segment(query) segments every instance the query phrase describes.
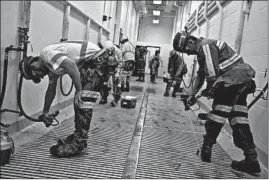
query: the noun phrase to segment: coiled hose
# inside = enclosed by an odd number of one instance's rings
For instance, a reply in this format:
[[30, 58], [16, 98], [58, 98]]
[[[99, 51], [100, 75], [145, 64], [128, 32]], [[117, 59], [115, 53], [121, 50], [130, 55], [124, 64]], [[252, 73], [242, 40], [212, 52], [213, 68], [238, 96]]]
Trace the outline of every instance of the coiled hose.
[[71, 91], [72, 92], [74, 84], [73, 83], [72, 81], [71, 87], [68, 93], [65, 93], [63, 89], [62, 78], [64, 76], [61, 76], [60, 79], [60, 90], [63, 95], [63, 96], [67, 96], [70, 95]]
[[17, 95], [17, 99], [18, 105], [22, 115], [26, 117], [28, 119], [35, 122], [42, 122], [41, 120], [33, 118], [27, 115], [24, 110], [22, 106], [21, 100], [22, 88], [23, 78], [22, 74], [20, 74], [19, 83], [18, 91]]

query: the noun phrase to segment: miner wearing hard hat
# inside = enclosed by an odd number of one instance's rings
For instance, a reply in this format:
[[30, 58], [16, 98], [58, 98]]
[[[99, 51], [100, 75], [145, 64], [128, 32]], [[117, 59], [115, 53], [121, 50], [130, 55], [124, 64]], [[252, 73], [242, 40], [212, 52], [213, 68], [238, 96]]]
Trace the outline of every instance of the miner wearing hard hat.
[[110, 57], [106, 49], [101, 49], [96, 45], [90, 42], [84, 41], [65, 41], [53, 44], [43, 48], [39, 56], [25, 58], [20, 64], [20, 70], [24, 78], [31, 80], [38, 84], [44, 76], [48, 75], [49, 79], [48, 87], [45, 96], [45, 101], [42, 115], [38, 118], [45, 121], [51, 118], [49, 112], [52, 102], [56, 95], [57, 79], [67, 73], [71, 78], [76, 90], [73, 105], [74, 103], [75, 119], [75, 128], [74, 132], [62, 141], [58, 140], [58, 143], [50, 148], [50, 152], [53, 156], [60, 157], [68, 157], [80, 154], [87, 145], [88, 134], [93, 112], [92, 106], [82, 107], [82, 96], [85, 92], [94, 91], [99, 92], [101, 74], [95, 71], [96, 64], [99, 64], [106, 60]]
[[213, 98], [213, 102], [212, 109], [207, 116], [205, 127], [206, 132], [200, 154], [202, 161], [207, 162], [211, 162], [211, 153], [213, 144], [215, 144], [218, 136], [227, 118], [233, 131], [233, 138], [234, 144], [244, 152], [245, 159], [241, 161], [233, 161], [231, 165], [233, 169], [249, 173], [257, 173], [261, 172], [259, 163], [257, 159], [257, 153], [255, 149], [255, 145], [249, 123], [248, 119], [247, 96], [255, 90], [255, 82], [251, 79], [255, 77], [255, 71], [249, 64], [245, 63], [242, 57], [237, 53], [224, 41], [204, 38], [198, 38], [191, 35], [187, 31], [183, 31], [176, 34], [173, 40], [173, 47], [176, 51], [190, 55], [197, 55], [197, 59], [199, 64], [199, 69], [197, 73], [197, 77], [194, 85], [192, 95], [188, 102], [191, 106], [196, 94], [202, 86], [206, 76], [207, 84], [207, 88], [201, 93]]

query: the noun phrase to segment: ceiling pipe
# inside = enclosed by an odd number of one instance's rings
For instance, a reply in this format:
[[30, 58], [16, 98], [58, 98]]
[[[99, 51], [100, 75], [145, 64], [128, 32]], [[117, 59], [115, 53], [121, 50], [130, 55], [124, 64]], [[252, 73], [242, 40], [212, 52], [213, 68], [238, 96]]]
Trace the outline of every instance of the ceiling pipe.
[[167, 1], [166, 7], [165, 10], [167, 12], [171, 12], [173, 7], [175, 3], [175, 1]]

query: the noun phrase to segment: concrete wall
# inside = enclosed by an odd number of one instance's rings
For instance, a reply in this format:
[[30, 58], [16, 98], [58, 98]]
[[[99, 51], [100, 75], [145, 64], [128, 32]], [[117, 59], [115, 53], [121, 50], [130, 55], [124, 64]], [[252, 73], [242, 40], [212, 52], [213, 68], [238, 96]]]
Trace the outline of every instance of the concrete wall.
[[[268, 77], [264, 77], [264, 73], [268, 65], [268, 28], [267, 30], [268, 22], [268, 1], [252, 1], [252, 5], [250, 9], [250, 14], [246, 17], [243, 32], [243, 39], [240, 53], [246, 62], [250, 64], [256, 71], [256, 75], [255, 80], [258, 88], [262, 88], [267, 81]], [[225, 42], [233, 48], [235, 48], [235, 39], [239, 22], [241, 1], [231, 1], [233, 2], [226, 3], [223, 8], [223, 19], [220, 19], [220, 12], [217, 11], [210, 17], [209, 38], [216, 39], [220, 39]], [[256, 144], [258, 148], [268, 155], [268, 100], [260, 99], [249, 111], [249, 120]], [[196, 57], [184, 55], [185, 60], [188, 65], [189, 71], [188, 75], [186, 77], [187, 84], [189, 84], [192, 60]], [[205, 37], [206, 31], [206, 24], [200, 24], [200, 32], [199, 36]], [[202, 103], [208, 108], [211, 109], [212, 101], [205, 99], [201, 99]], [[219, 24], [221, 20], [223, 24], [221, 31], [221, 36], [218, 35], [220, 27]], [[254, 98], [251, 94], [248, 97], [248, 103], [250, 103]], [[199, 34], [197, 29], [191, 33], [196, 36]]]
[[[69, 19], [69, 27], [68, 40], [84, 40], [86, 35], [87, 18], [83, 13], [87, 14], [92, 19], [95, 21], [90, 24], [89, 34], [89, 41], [96, 43], [100, 39], [105, 40], [114, 36], [114, 28], [116, 20], [116, 1], [107, 1], [106, 5], [104, 1], [68, 1], [75, 7], [71, 7]], [[31, 1], [30, 28], [29, 39], [33, 48], [33, 52], [29, 46], [28, 48], [28, 56], [38, 56], [43, 47], [56, 42], [59, 42], [62, 37], [62, 31], [64, 11], [66, 5], [60, 1]], [[9, 45], [17, 46], [17, 28], [22, 25], [21, 18], [23, 5], [22, 1], [1, 1], [1, 77], [2, 79], [4, 54], [5, 47]], [[31, 81], [24, 80], [22, 91], [22, 104], [27, 114], [36, 118], [42, 111], [44, 102], [44, 98], [48, 83], [48, 79], [46, 76], [40, 84], [35, 84]], [[18, 109], [17, 105], [18, 73], [18, 65], [20, 60], [16, 52], [10, 52], [6, 95], [2, 109], [6, 109], [6, 108], [14, 110]], [[19, 131], [31, 123], [23, 117], [18, 117], [18, 114], [6, 113], [1, 114], [1, 122], [14, 125], [7, 129], [13, 132]], [[57, 93], [52, 105], [57, 109], [72, 105], [72, 100], [75, 89], [73, 91], [67, 98], [61, 94], [58, 81]], [[65, 92], [69, 91], [71, 84], [71, 78], [66, 74], [63, 78], [63, 88]], [[131, 2], [130, 9], [130, 16], [135, 16], [135, 17], [129, 17], [131, 23], [130, 28], [133, 28], [133, 24], [136, 17], [136, 12], [135, 13]], [[106, 22], [102, 22], [102, 15], [108, 13], [112, 18]], [[105, 29], [100, 35], [100, 25], [101, 25], [108, 30], [112, 30], [113, 34], [109, 34]], [[79, 12], [75, 9], [78, 9], [82, 12]], [[129, 34], [133, 33], [131, 30]], [[1, 84], [3, 81], [1, 78]]]

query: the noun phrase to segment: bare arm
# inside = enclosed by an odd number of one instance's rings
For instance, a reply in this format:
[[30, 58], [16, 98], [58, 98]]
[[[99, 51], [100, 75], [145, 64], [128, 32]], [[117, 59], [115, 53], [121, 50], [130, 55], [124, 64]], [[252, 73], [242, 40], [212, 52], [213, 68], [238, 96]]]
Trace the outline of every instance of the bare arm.
[[74, 85], [77, 91], [81, 91], [82, 89], [80, 74], [79, 70], [75, 62], [68, 58], [67, 58], [61, 63], [60, 67], [62, 67], [70, 77], [71, 78]]
[[55, 97], [57, 84], [57, 79], [59, 78], [54, 78], [50, 77], [49, 76], [50, 80], [45, 96], [44, 108], [43, 109], [43, 114], [48, 114], [49, 112], [49, 110], [53, 101]]

